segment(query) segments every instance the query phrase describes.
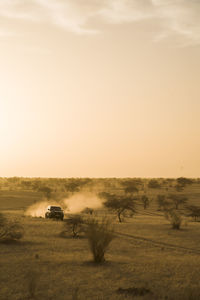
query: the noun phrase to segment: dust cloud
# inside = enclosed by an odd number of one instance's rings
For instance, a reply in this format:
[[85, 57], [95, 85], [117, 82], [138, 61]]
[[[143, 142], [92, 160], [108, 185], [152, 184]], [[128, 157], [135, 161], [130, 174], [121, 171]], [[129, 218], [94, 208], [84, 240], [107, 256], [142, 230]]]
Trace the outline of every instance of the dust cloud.
[[68, 198], [63, 199], [59, 201], [54, 201], [53, 199], [46, 201], [45, 200], [34, 204], [29, 207], [25, 213], [26, 216], [39, 217], [45, 217], [45, 212], [47, 211], [47, 207], [50, 205], [61, 206], [64, 211], [64, 213], [69, 213], [74, 214], [79, 213], [87, 207], [89, 208], [96, 209], [101, 207], [102, 205], [102, 200], [99, 199], [95, 194], [89, 193], [77, 193]]
[[92, 194], [88, 194], [78, 193], [69, 198], [63, 200], [64, 205], [67, 207], [69, 213], [79, 213], [86, 207], [94, 209], [100, 208], [102, 206], [102, 202], [96, 195]]
[[43, 217], [44, 219], [45, 215], [46, 210], [47, 212], [47, 208], [50, 204], [51, 205], [59, 206], [61, 204], [55, 203], [53, 200], [52, 202], [48, 201], [41, 201], [43, 202], [39, 202], [34, 204], [29, 207], [25, 213], [26, 216], [39, 217]]

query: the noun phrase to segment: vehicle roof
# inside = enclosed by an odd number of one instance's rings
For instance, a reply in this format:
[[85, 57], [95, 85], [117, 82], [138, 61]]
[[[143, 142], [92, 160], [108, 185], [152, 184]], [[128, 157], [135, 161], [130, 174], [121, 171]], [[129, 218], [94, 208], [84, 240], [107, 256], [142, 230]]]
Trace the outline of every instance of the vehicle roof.
[[60, 206], [50, 205], [49, 204], [48, 209], [53, 208], [60, 208], [61, 210], [61, 207]]

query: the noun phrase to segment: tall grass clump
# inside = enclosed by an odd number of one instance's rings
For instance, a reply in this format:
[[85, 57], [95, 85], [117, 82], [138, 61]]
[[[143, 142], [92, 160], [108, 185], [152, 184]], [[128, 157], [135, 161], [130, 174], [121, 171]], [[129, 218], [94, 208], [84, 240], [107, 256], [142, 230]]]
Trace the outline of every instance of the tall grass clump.
[[18, 222], [13, 220], [8, 220], [4, 215], [0, 213], [0, 242], [7, 242], [20, 240], [23, 237], [24, 233], [24, 229], [22, 225]]
[[177, 210], [174, 209], [170, 210], [169, 210], [165, 212], [165, 217], [168, 219], [172, 226], [172, 230], [173, 229], [179, 230], [181, 226], [182, 222], [182, 218], [180, 214]]
[[80, 215], [71, 215], [69, 218], [64, 220], [64, 230], [61, 234], [63, 235], [68, 232], [72, 235], [73, 238], [76, 238], [80, 236], [80, 234], [84, 232], [85, 230], [85, 226], [84, 228], [85, 222], [82, 216]]
[[97, 263], [101, 263], [105, 261], [105, 253], [107, 250], [109, 245], [113, 239], [114, 238], [114, 234], [113, 227], [109, 219], [103, 219], [100, 221], [96, 219], [92, 218], [91, 218], [87, 220], [87, 224], [85, 233], [88, 240], [90, 249], [92, 253], [94, 262]]

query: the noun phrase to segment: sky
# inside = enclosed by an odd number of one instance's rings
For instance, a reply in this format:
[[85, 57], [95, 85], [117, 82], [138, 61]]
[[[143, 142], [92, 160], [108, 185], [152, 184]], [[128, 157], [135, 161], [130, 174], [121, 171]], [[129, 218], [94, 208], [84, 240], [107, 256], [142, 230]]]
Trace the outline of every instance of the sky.
[[200, 17], [200, 0], [0, 0], [0, 177], [16, 176], [33, 177], [200, 177]]

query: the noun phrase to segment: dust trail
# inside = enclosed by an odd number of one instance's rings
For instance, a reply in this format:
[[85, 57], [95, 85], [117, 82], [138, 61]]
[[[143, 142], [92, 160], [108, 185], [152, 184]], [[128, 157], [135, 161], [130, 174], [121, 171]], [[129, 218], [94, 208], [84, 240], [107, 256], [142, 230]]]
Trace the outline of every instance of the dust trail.
[[67, 206], [68, 212], [72, 213], [79, 213], [86, 207], [94, 209], [100, 208], [102, 205], [102, 200], [99, 199], [95, 194], [89, 193], [78, 193], [68, 198], [63, 200], [63, 203], [66, 208]]
[[39, 217], [45, 217], [45, 212], [47, 211], [47, 207], [50, 205], [61, 206], [65, 213], [72, 213], [72, 214], [76, 213], [80, 213], [84, 208], [88, 207], [94, 209], [100, 208], [102, 205], [102, 200], [99, 199], [95, 194], [91, 193], [77, 193], [70, 197], [59, 201], [59, 202], [52, 199], [47, 201], [42, 201], [34, 204], [29, 207], [25, 213], [26, 216]]
[[26, 216], [39, 217], [45, 217], [45, 212], [47, 211], [47, 207], [50, 205], [54, 205], [58, 206], [61, 204], [59, 204], [54, 201], [50, 202], [52, 201], [41, 201], [43, 202], [39, 202], [34, 204], [29, 207], [25, 213]]

